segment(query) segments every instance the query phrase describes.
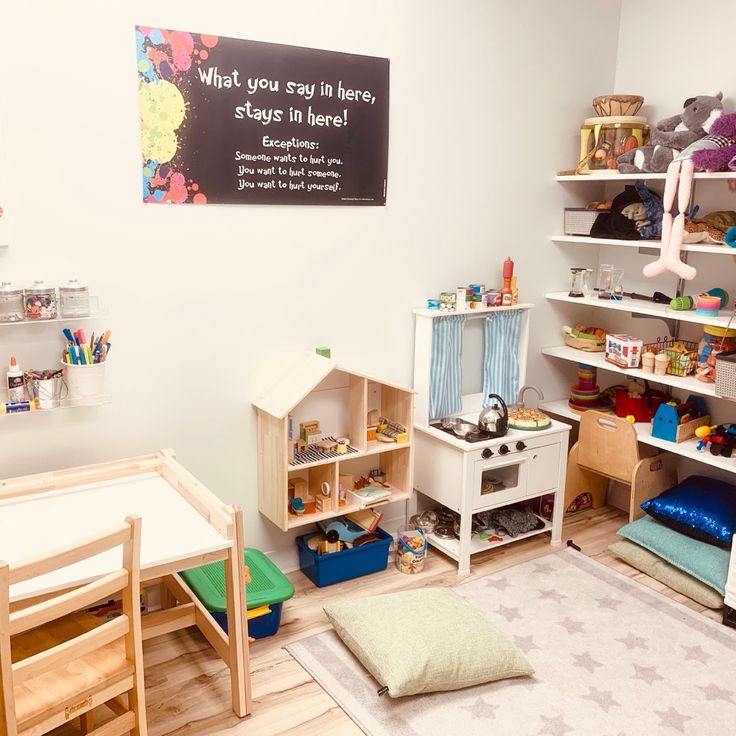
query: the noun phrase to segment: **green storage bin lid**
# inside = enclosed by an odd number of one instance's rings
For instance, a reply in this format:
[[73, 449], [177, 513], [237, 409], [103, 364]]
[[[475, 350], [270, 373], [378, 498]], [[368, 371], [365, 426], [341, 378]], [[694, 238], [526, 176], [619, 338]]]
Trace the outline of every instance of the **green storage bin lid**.
[[[270, 559], [258, 549], [246, 548], [244, 552], [244, 560], [250, 571], [251, 581], [246, 584], [246, 594], [247, 608], [251, 609], [266, 605], [273, 605], [289, 599], [294, 595], [293, 585]], [[224, 566], [224, 560], [182, 572], [181, 575], [207, 609], [214, 612], [223, 612], [227, 611]]]

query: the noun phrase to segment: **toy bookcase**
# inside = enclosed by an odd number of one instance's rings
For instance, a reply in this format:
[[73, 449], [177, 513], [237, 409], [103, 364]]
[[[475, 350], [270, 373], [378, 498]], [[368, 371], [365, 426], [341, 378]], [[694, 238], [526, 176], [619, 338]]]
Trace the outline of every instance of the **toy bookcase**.
[[[370, 506], [409, 500], [412, 490], [413, 391], [345, 369], [334, 361], [310, 352], [294, 365], [287, 375], [255, 403], [258, 421], [258, 453], [259, 511], [283, 531], [364, 508], [366, 504], [348, 488], [344, 502], [340, 505], [340, 476], [351, 475], [356, 479], [379, 467], [385, 472], [392, 495]], [[320, 431], [325, 438], [349, 438], [345, 453], [309, 449], [291, 456], [289, 434], [298, 435], [300, 426], [314, 421], [319, 422]], [[408, 441], [400, 443], [368, 439], [368, 411], [405, 426]], [[322, 489], [324, 483], [329, 485], [330, 493], [321, 508], [298, 515], [290, 512], [290, 496], [303, 497], [308, 505]]]

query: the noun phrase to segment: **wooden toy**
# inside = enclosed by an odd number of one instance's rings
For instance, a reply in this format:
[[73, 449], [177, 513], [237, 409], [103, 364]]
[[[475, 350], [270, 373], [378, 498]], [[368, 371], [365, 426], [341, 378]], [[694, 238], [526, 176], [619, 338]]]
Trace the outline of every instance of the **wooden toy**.
[[701, 439], [697, 446], [698, 452], [709, 446], [710, 454], [727, 458], [732, 456], [733, 450], [736, 445], [736, 424], [726, 423], [727, 424], [716, 425], [708, 427], [704, 426], [700, 427], [696, 430], [696, 435]]
[[315, 442], [311, 446], [325, 453], [336, 452], [338, 446], [338, 442], [334, 440], [327, 438], [329, 439], [322, 439]]
[[[629, 517], [631, 521], [644, 515], [639, 505], [644, 501], [673, 486], [677, 481], [675, 466], [669, 453], [652, 454], [648, 457], [641, 455], [635, 427], [624, 418], [612, 416], [595, 411], [587, 411], [581, 418], [578, 442], [572, 448], [568, 458], [564, 508], [568, 508], [573, 500], [584, 491], [591, 492], [593, 508], [597, 508], [604, 504], [609, 479], [622, 483], [630, 487]], [[641, 446], [641, 452], [652, 452], [652, 448]]]
[[682, 442], [695, 436], [696, 429], [710, 423], [710, 417], [707, 413], [707, 408], [702, 396], [690, 395], [687, 401], [679, 404], [665, 403], [659, 406], [652, 421], [652, 437], [673, 442]]

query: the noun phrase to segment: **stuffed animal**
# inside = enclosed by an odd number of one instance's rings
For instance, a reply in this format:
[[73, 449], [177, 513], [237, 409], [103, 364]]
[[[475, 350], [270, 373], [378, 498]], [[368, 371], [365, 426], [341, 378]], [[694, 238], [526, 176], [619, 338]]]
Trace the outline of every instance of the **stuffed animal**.
[[710, 133], [711, 126], [722, 113], [722, 92], [712, 96], [699, 96], [686, 100], [681, 113], [658, 122], [652, 131], [649, 144], [629, 151], [618, 157], [617, 161], [619, 173], [652, 172], [660, 173], [666, 171], [669, 165], [681, 151]]
[[[729, 163], [736, 155], [736, 113], [723, 114], [712, 123], [710, 134], [694, 144], [695, 149], [690, 154], [696, 170], [701, 171], [726, 171], [729, 167]], [[681, 155], [687, 153], [686, 149]]]
[[662, 199], [646, 186], [643, 181], [638, 181], [633, 185], [627, 185], [622, 192], [613, 199], [610, 212], [599, 213], [590, 231], [591, 237], [633, 240], [640, 239], [655, 239], [660, 237], [663, 212]]

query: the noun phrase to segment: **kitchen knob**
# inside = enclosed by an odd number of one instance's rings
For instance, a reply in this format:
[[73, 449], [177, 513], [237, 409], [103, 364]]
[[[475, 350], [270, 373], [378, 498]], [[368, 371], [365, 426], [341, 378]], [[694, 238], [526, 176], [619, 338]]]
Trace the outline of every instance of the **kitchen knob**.
[[488, 459], [493, 456], [493, 451], [489, 448], [485, 448], [482, 452], [482, 456], [484, 459]]
[[518, 441], [516, 444], [516, 449], [519, 451], [523, 451], [527, 447], [525, 443], [522, 441]]
[[502, 455], [508, 454], [510, 451], [509, 447], [504, 444], [499, 447], [499, 453]]

